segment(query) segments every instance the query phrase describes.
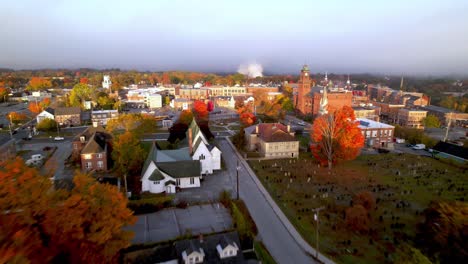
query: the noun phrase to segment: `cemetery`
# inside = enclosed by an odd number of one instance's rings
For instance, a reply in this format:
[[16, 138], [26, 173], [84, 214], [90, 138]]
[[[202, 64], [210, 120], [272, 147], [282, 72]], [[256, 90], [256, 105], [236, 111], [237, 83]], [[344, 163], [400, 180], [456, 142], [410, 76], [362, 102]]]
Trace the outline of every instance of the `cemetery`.
[[323, 207], [319, 214], [319, 250], [339, 263], [380, 263], [407, 262], [416, 251], [413, 241], [416, 235], [418, 223], [424, 220], [423, 212], [433, 200], [464, 201], [468, 198], [468, 167], [457, 166], [427, 157], [405, 154], [361, 155], [355, 160], [335, 165], [331, 170], [320, 166], [309, 153], [302, 153], [298, 159], [266, 160], [250, 160], [249, 164], [270, 194], [303, 237], [315, 248], [317, 223], [314, 219], [314, 209]]

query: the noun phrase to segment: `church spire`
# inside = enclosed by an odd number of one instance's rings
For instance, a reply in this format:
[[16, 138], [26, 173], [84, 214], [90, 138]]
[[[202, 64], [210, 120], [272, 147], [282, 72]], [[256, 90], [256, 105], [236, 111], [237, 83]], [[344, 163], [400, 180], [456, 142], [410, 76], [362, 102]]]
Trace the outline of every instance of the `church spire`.
[[326, 71], [325, 76], [325, 82], [328, 82], [328, 76]]

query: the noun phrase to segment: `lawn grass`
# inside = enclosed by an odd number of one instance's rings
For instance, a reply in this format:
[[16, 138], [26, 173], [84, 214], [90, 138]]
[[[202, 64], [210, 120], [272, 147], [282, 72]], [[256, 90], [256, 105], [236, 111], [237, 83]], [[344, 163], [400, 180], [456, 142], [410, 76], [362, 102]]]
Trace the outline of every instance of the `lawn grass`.
[[261, 241], [254, 241], [254, 250], [256, 254], [258, 259], [264, 264], [276, 264], [276, 262], [275, 261], [266, 248]]
[[[423, 219], [421, 214], [432, 200], [466, 200], [468, 196], [468, 178], [467, 169], [453, 166], [431, 158], [405, 154], [386, 154], [359, 156], [356, 160], [343, 163], [334, 167], [331, 171], [316, 164], [309, 153], [301, 153], [299, 159], [248, 161], [251, 167], [291, 222], [309, 243], [315, 247], [315, 225], [312, 209], [323, 206], [326, 208], [320, 212], [320, 251], [340, 263], [385, 263], [403, 253], [398, 247], [404, 242], [411, 242], [415, 235], [417, 223]], [[370, 211], [371, 224], [369, 234], [360, 234], [348, 229], [345, 220], [345, 210], [350, 207], [353, 196], [362, 191], [370, 191], [376, 199], [376, 208]]]

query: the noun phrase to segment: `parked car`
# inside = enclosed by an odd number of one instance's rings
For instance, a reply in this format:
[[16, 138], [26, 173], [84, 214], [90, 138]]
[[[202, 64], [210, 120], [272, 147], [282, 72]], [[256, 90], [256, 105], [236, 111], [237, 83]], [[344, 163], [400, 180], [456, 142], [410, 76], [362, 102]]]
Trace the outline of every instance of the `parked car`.
[[60, 137], [58, 136], [53, 139], [56, 141], [63, 141], [64, 139], [64, 137]]
[[299, 125], [303, 126], [306, 125], [305, 122], [301, 121], [299, 121], [298, 124]]
[[405, 139], [397, 138], [395, 140], [396, 143], [405, 143]]
[[414, 150], [421, 150], [425, 149], [425, 145], [423, 144], [417, 144], [412, 147]]

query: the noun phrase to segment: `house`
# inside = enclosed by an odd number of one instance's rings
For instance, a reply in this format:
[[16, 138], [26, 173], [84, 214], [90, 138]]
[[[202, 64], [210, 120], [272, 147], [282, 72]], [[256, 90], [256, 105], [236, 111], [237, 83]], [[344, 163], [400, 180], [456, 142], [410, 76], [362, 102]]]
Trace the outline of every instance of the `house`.
[[80, 154], [81, 160], [81, 166], [84, 171], [107, 171], [108, 167], [107, 165], [108, 149], [107, 143], [105, 137], [98, 133], [94, 133], [88, 141], [82, 150]]
[[363, 118], [356, 118], [356, 120], [359, 124], [358, 126], [361, 130], [361, 132], [365, 139], [365, 143], [368, 147], [381, 148], [386, 148], [393, 149], [393, 139], [394, 131], [395, 127], [384, 123], [374, 121], [369, 119]]
[[95, 124], [93, 126], [89, 127], [84, 131], [75, 137], [72, 141], [72, 157], [80, 160], [81, 167], [83, 171], [98, 170], [102, 170], [104, 171], [108, 169], [108, 158], [110, 158], [109, 153], [111, 152], [110, 148], [110, 144], [112, 140], [112, 135], [108, 133], [102, 126]]
[[176, 188], [187, 188], [200, 187], [201, 173], [201, 166], [199, 160], [192, 160], [188, 152], [188, 148], [184, 148], [172, 150], [160, 150], [154, 141], [151, 148], [142, 170], [142, 175], [141, 179], [142, 183], [142, 192], [147, 191], [153, 193], [176, 193]]
[[433, 152], [436, 157], [447, 158], [455, 160], [459, 162], [467, 162], [468, 160], [468, 152], [466, 148], [445, 142], [440, 141], [432, 148]]
[[209, 143], [205, 136], [202, 132], [194, 119], [193, 119], [186, 133], [186, 138], [188, 142], [189, 152], [193, 160], [199, 160], [201, 164], [201, 174], [212, 174], [214, 170], [221, 170], [221, 152], [218, 147]]
[[247, 148], [250, 151], [258, 151], [262, 157], [269, 158], [297, 158], [299, 155], [299, 141], [295, 139], [294, 134], [291, 130], [289, 124], [288, 126], [278, 123], [262, 123], [245, 128], [245, 136]]
[[96, 111], [92, 111], [91, 114], [91, 121], [94, 123], [98, 123], [96, 124], [101, 125], [105, 126], [110, 119], [114, 119], [118, 118], [119, 115], [118, 110], [100, 110]]
[[49, 107], [48, 107], [36, 116], [37, 123], [39, 123], [43, 120], [47, 118], [50, 119], [55, 120], [55, 110]]
[[75, 126], [81, 124], [81, 108], [79, 107], [60, 107], [55, 109], [55, 121], [60, 125], [71, 125]]
[[184, 240], [175, 242], [176, 254], [180, 263], [186, 264], [199, 263], [246, 263], [241, 248], [239, 237], [237, 232], [226, 233], [213, 235], [206, 237], [201, 236], [197, 239]]

